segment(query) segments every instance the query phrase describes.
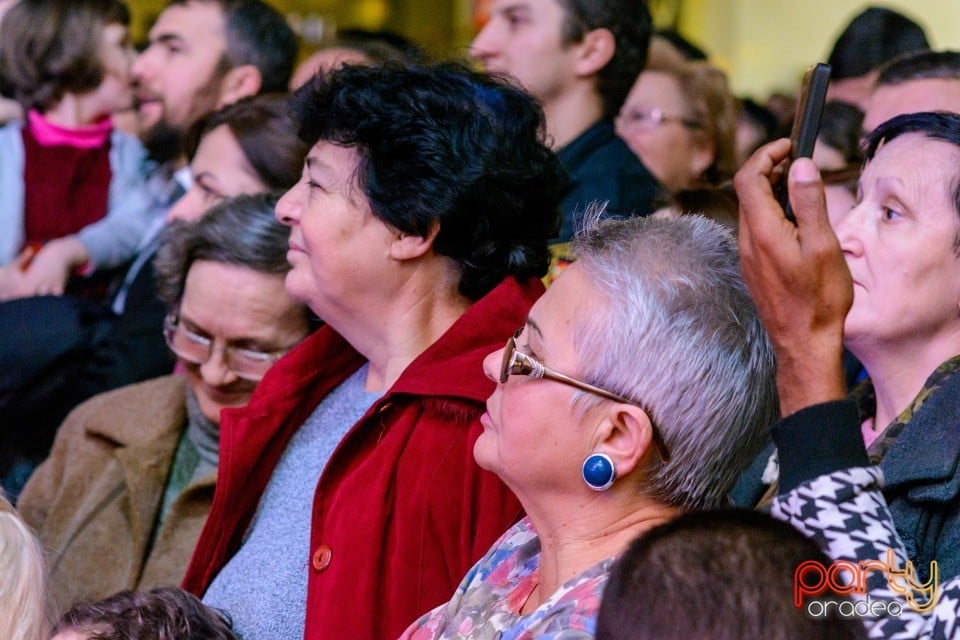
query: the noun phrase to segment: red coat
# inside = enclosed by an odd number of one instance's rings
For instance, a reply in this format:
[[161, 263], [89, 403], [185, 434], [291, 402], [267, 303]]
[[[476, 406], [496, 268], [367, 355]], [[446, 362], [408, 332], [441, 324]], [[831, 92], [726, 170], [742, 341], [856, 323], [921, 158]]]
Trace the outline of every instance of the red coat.
[[[482, 358], [499, 348], [524, 321], [528, 310], [543, 291], [542, 283], [533, 279], [522, 285], [510, 277], [472, 307], [436, 342], [411, 363], [385, 395], [373, 405], [337, 447], [320, 478], [314, 499], [308, 579], [305, 639], [395, 640], [415, 618], [449, 599], [465, 573], [521, 515], [520, 503], [495, 475], [478, 468], [473, 459], [473, 445], [482, 429], [478, 419], [494, 386], [481, 371]], [[284, 446], [326, 395], [360, 367], [364, 359], [330, 328], [324, 326], [271, 368], [245, 408], [222, 411], [218, 483], [211, 510], [182, 586], [200, 595], [237, 549]]]

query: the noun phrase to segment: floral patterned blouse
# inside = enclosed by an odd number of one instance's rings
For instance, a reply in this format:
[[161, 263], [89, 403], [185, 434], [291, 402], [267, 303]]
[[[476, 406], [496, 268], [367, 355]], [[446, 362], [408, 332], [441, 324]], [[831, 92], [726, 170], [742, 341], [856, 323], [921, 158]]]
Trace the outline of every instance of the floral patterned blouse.
[[592, 640], [594, 636], [601, 596], [614, 558], [608, 558], [567, 581], [538, 608], [527, 614], [521, 614], [521, 609], [538, 584], [537, 569], [540, 557], [540, 541], [528, 518], [524, 518], [510, 529], [466, 575], [451, 600], [426, 614], [405, 631], [400, 640], [529, 640], [535, 638], [573, 640]]

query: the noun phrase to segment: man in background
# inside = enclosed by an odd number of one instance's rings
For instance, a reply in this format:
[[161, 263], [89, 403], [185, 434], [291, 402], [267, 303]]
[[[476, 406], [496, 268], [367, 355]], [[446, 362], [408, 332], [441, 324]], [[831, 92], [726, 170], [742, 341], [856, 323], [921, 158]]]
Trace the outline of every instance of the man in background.
[[295, 36], [281, 14], [260, 0], [172, 0], [160, 15], [150, 31], [148, 46], [133, 64], [133, 75], [137, 90], [139, 126], [144, 144], [158, 162], [173, 161], [179, 169], [187, 163], [183, 153], [183, 139], [190, 126], [205, 115], [242, 98], [268, 92], [285, 92], [297, 51]]
[[836, 100], [852, 104], [863, 110], [869, 98], [872, 87], [882, 66], [898, 56], [917, 51], [930, 49], [923, 27], [901, 13], [885, 7], [868, 7], [849, 22], [835, 42], [827, 61], [832, 68], [827, 101]]
[[897, 115], [927, 111], [945, 111], [960, 112], [960, 51], [933, 51], [927, 50], [903, 55], [893, 60], [880, 70], [870, 95], [866, 102], [863, 131], [869, 133], [882, 123]]
[[594, 201], [606, 203], [608, 215], [646, 215], [660, 187], [653, 176], [615, 133], [613, 120], [645, 63], [653, 24], [646, 3], [638, 0], [494, 0], [490, 19], [471, 44], [471, 52], [489, 71], [509, 74], [541, 103], [546, 119], [547, 137], [570, 176], [571, 188], [561, 205], [563, 220], [558, 242], [569, 242], [587, 205]]

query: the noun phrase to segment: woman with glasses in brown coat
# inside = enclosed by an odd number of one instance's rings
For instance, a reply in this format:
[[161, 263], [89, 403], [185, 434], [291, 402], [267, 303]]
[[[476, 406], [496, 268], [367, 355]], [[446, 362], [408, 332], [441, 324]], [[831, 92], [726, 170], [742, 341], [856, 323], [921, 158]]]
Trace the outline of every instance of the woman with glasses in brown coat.
[[122, 589], [143, 589], [180, 583], [211, 504], [218, 462], [220, 408], [244, 405], [270, 366], [309, 332], [308, 310], [287, 295], [284, 288], [288, 231], [273, 217], [274, 196], [258, 195], [225, 200], [194, 223], [175, 222], [156, 262], [162, 296], [171, 310], [165, 325], [165, 337], [184, 372], [99, 395], [77, 408], [60, 428], [51, 455], [31, 477], [18, 503], [22, 513], [50, 553], [51, 591], [59, 611], [80, 600], [97, 600]]

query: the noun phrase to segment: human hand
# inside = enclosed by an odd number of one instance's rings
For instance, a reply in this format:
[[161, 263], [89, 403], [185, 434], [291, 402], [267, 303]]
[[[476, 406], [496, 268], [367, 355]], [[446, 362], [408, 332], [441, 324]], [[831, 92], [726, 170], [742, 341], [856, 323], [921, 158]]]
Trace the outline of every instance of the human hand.
[[62, 295], [64, 291], [72, 270], [88, 261], [89, 255], [84, 245], [74, 236], [69, 236], [45, 243], [31, 259], [18, 284], [17, 297], [37, 295]]
[[801, 158], [793, 162], [788, 178], [790, 200], [797, 220], [796, 226], [787, 220], [773, 193], [771, 182], [790, 149], [790, 141], [783, 139], [764, 145], [743, 166], [733, 179], [740, 203], [739, 246], [742, 272], [777, 355], [777, 380], [782, 414], [786, 416], [804, 407], [845, 397], [846, 392], [841, 361], [844, 320], [853, 300], [852, 280], [841, 249], [828, 220], [822, 180], [812, 160]]
[[0, 301], [10, 300], [21, 296], [24, 289], [23, 278], [23, 272], [25, 266], [34, 255], [34, 250], [29, 247], [18, 254], [12, 262], [6, 265], [0, 266]]

